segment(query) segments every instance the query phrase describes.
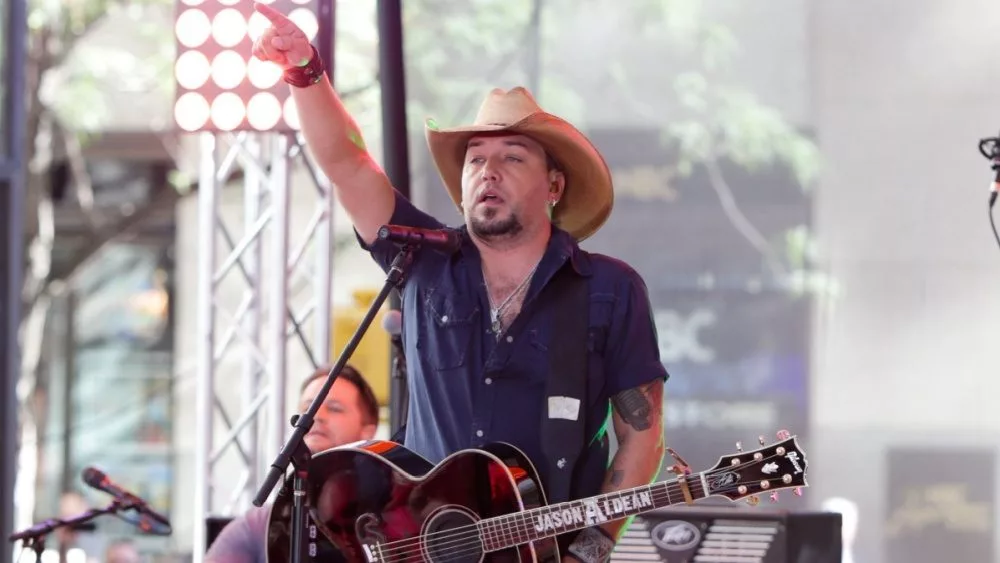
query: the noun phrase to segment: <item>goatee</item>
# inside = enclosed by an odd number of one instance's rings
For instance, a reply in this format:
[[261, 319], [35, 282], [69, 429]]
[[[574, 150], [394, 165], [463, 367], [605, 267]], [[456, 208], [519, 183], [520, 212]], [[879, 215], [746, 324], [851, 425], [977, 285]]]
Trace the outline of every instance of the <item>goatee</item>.
[[486, 209], [483, 217], [471, 217], [469, 221], [469, 228], [471, 232], [479, 238], [486, 240], [490, 239], [511, 238], [517, 235], [523, 230], [523, 226], [520, 222], [516, 214], [512, 214], [506, 218], [501, 220], [493, 220], [497, 213], [494, 209]]

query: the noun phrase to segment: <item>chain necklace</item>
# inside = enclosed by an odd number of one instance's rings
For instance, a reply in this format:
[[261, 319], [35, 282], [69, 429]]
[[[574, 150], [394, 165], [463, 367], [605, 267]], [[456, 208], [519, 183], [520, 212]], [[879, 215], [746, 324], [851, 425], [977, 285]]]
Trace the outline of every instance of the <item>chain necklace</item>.
[[504, 311], [508, 308], [511, 303], [513, 298], [521, 292], [527, 285], [540, 263], [540, 259], [522, 281], [507, 297], [499, 306], [495, 306], [493, 300], [487, 280], [485, 269], [482, 270], [484, 283], [490, 307], [491, 324], [491, 328], [496, 338], [499, 340], [502, 330], [501, 318]]

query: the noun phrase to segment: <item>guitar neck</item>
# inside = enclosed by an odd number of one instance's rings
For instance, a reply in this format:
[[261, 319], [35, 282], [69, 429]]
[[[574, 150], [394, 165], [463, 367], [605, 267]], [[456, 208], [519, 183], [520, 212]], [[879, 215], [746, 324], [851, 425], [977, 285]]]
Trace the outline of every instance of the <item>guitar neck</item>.
[[[477, 525], [484, 546], [487, 551], [495, 551], [625, 518], [668, 506], [686, 502], [686, 497], [680, 483], [676, 481], [664, 481], [583, 499], [556, 504], [482, 520]], [[685, 477], [692, 501], [707, 497], [705, 476], [702, 472]]]

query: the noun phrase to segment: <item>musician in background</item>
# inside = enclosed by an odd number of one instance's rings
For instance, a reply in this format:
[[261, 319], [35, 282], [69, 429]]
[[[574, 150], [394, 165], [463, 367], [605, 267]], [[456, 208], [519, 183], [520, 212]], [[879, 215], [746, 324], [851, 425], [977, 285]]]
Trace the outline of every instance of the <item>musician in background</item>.
[[[304, 439], [306, 446], [314, 454], [336, 447], [373, 438], [378, 426], [378, 403], [372, 388], [357, 370], [349, 365], [344, 367], [332, 386], [324, 403], [316, 414], [312, 428]], [[251, 508], [248, 512], [228, 523], [210, 547], [205, 558], [206, 563], [266, 563], [266, 538], [271, 505]], [[304, 413], [320, 391], [331, 368], [324, 366], [316, 370], [302, 385], [299, 407], [299, 412]]]
[[114, 541], [109, 544], [105, 551], [105, 558], [104, 563], [142, 563], [143, 559], [135, 545], [132, 541], [126, 538], [122, 538]]

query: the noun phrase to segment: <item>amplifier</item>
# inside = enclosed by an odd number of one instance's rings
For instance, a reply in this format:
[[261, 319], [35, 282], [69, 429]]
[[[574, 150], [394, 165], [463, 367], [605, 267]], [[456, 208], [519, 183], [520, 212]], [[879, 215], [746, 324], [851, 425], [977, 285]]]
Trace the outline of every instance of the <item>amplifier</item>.
[[795, 512], [737, 507], [680, 507], [652, 511], [636, 517], [622, 536], [610, 559], [612, 563], [837, 563], [842, 562], [841, 514], [828, 512]]

